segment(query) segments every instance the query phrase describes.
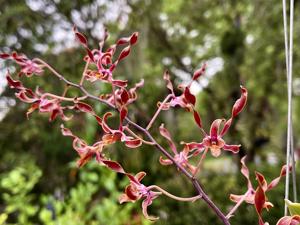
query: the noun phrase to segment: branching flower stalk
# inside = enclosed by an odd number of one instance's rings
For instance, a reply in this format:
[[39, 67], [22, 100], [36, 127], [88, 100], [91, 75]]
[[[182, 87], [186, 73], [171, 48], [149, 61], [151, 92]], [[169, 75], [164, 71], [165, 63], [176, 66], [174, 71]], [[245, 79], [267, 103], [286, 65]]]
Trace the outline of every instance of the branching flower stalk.
[[[178, 87], [182, 92], [180, 96], [175, 95], [169, 72], [165, 72], [163, 77], [166, 82], [166, 87], [170, 92], [163, 101], [158, 103], [158, 108], [154, 115], [145, 128], [134, 122], [128, 115], [128, 106], [138, 99], [137, 91], [145, 84], [143, 80], [128, 89], [128, 80], [115, 79], [113, 73], [118, 64], [128, 56], [132, 47], [138, 41], [138, 33], [134, 32], [131, 36], [119, 39], [115, 44], [104, 50], [104, 43], [108, 36], [105, 30], [104, 39], [99, 43], [100, 49], [89, 49], [87, 38], [74, 27], [74, 34], [79, 42], [85, 49], [87, 54], [84, 58], [85, 66], [79, 83], [75, 83], [67, 79], [46, 62], [38, 58], [31, 60], [24, 55], [16, 53], [1, 53], [0, 58], [6, 60], [14, 60], [21, 68], [19, 75], [29, 77], [33, 75], [41, 76], [46, 68], [60, 80], [65, 83], [65, 88], [61, 96], [50, 93], [43, 93], [39, 88], [35, 92], [25, 87], [20, 80], [14, 80], [8, 70], [6, 78], [10, 88], [14, 89], [16, 97], [22, 101], [31, 105], [28, 111], [27, 116], [37, 110], [41, 113], [50, 113], [49, 121], [54, 121], [58, 116], [64, 121], [72, 119], [72, 116], [68, 117], [63, 113], [67, 110], [75, 110], [92, 115], [104, 131], [102, 137], [92, 145], [88, 144], [70, 130], [61, 125], [61, 131], [63, 135], [72, 139], [74, 149], [79, 157], [77, 164], [80, 168], [94, 158], [101, 165], [105, 166], [114, 172], [122, 174], [128, 178], [129, 184], [120, 198], [120, 203], [127, 202], [133, 202], [143, 199], [142, 208], [144, 216], [151, 221], [159, 218], [148, 214], [147, 209], [158, 196], [164, 195], [175, 200], [193, 202], [201, 198], [207, 205], [225, 225], [230, 225], [229, 219], [240, 205], [245, 202], [255, 205], [259, 220], [259, 224], [262, 225], [261, 209], [271, 207], [270, 203], [266, 201], [265, 192], [276, 186], [281, 177], [285, 175], [285, 170], [283, 169], [279, 178], [274, 179], [267, 187], [262, 174], [256, 173], [259, 184], [258, 189], [254, 190], [249, 180], [249, 173], [243, 158], [241, 171], [248, 181], [248, 190], [243, 196], [231, 195], [231, 200], [237, 203], [226, 216], [212, 201], [204, 191], [200, 182], [196, 177], [207, 154], [209, 152], [215, 157], [220, 157], [222, 150], [234, 153], [239, 151], [240, 145], [229, 145], [224, 142], [223, 137], [229, 129], [234, 119], [245, 107], [247, 100], [247, 89], [241, 86], [241, 97], [233, 104], [231, 116], [228, 120], [224, 119], [216, 119], [212, 124], [208, 134], [202, 126], [202, 120], [199, 113], [195, 110], [196, 98], [190, 91], [191, 84], [206, 72], [206, 64], [194, 72], [191, 82], [187, 85], [179, 85]], [[146, 186], [140, 182], [145, 177], [146, 173], [142, 171], [134, 175], [125, 171], [123, 167], [117, 162], [107, 158], [104, 152], [108, 146], [117, 142], [123, 142], [127, 148], [137, 148], [144, 144], [153, 146], [166, 158], [160, 157], [159, 162], [163, 165], [173, 165], [194, 185], [196, 196], [187, 198], [175, 196], [157, 185]], [[201, 142], [181, 142], [183, 150], [179, 151], [172, 139], [170, 132], [162, 124], [159, 128], [159, 132], [168, 142], [171, 153], [154, 139], [153, 135], [149, 131], [162, 110], [168, 110], [174, 107], [182, 108], [192, 113], [195, 122], [204, 136]], [[110, 111], [101, 117], [95, 113], [93, 107], [83, 101], [88, 99], [93, 100], [106, 105], [118, 113], [119, 119], [119, 128], [112, 128], [106, 123], [113, 115]], [[105, 93], [99, 96], [93, 95], [84, 87], [84, 81], [108, 83], [112, 88], [110, 93]], [[82, 96], [66, 97], [67, 92], [71, 87], [81, 90]], [[189, 159], [201, 156], [196, 166], [192, 164]], [[121, 48], [120, 54], [116, 56], [116, 48]], [[92, 64], [97, 69], [90, 69]], [[68, 105], [61, 105], [62, 101]]]

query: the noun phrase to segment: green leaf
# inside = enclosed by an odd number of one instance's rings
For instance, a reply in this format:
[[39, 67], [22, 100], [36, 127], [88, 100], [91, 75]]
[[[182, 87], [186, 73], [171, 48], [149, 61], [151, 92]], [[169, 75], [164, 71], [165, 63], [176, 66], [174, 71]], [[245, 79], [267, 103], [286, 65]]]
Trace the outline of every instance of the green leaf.
[[286, 199], [285, 198], [285, 203], [287, 204], [289, 211], [292, 216], [296, 215], [300, 215], [300, 203], [294, 203]]

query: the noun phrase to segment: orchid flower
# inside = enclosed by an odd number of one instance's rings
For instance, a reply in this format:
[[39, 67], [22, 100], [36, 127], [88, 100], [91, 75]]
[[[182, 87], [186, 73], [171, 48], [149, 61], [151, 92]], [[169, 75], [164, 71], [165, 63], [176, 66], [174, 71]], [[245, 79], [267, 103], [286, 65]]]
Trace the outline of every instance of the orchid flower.
[[187, 110], [188, 111], [193, 111], [196, 102], [196, 98], [190, 91], [191, 82], [188, 86], [180, 85], [178, 87], [182, 92], [183, 93], [179, 96], [177, 96], [175, 95], [173, 85], [170, 79], [170, 75], [168, 71], [166, 71], [163, 77], [164, 79], [167, 83], [167, 88], [170, 90], [171, 94], [171, 98], [169, 102], [161, 103], [159, 101], [158, 106], [162, 108], [162, 110], [167, 110], [171, 107], [175, 107], [178, 106]]
[[[86, 142], [75, 135], [67, 128], [65, 128], [62, 124], [61, 126], [61, 130], [63, 135], [65, 136], [69, 136], [73, 138], [73, 147], [74, 149], [78, 154], [80, 158], [77, 162], [77, 166], [81, 167], [91, 160], [94, 155], [98, 163], [103, 164], [109, 167], [111, 167], [109, 165], [113, 164], [117, 165], [119, 163], [109, 160], [107, 160], [102, 152], [105, 146], [108, 145], [115, 143], [117, 140], [116, 136], [114, 136], [109, 134], [103, 135], [102, 140], [95, 143], [91, 146], [86, 143]], [[124, 171], [122, 170], [120, 165], [119, 170]]]
[[[264, 177], [261, 173], [257, 172], [255, 172], [256, 180], [258, 181], [258, 185], [256, 189], [254, 189], [249, 177], [249, 170], [245, 163], [246, 156], [241, 159], [241, 172], [247, 180], [248, 184], [248, 188], [247, 192], [243, 195], [236, 195], [232, 194], [230, 195], [230, 199], [234, 202], [236, 202], [238, 207], [243, 201], [244, 201], [250, 204], [254, 205], [259, 218], [259, 225], [264, 225], [264, 222], [261, 215], [264, 208], [268, 210], [273, 207], [273, 203], [269, 202], [266, 196], [266, 192], [270, 191], [272, 189], [277, 186], [280, 181], [282, 177], [286, 175], [287, 166], [286, 165], [282, 167], [281, 171], [280, 176], [271, 181], [268, 185]], [[233, 212], [231, 211], [228, 215], [227, 217], [230, 217]]]
[[127, 111], [124, 107], [123, 109], [120, 113], [120, 122], [119, 129], [115, 130], [116, 129], [111, 129], [107, 124], [107, 119], [112, 116], [112, 113], [108, 112], [104, 114], [102, 123], [101, 125], [104, 132], [111, 135], [118, 141], [124, 142], [127, 147], [130, 148], [136, 148], [142, 145], [142, 143], [141, 139], [136, 138], [129, 136], [126, 135], [123, 130], [124, 130], [124, 126], [122, 124], [125, 117], [127, 113]]
[[137, 89], [141, 88], [144, 84], [144, 80], [139, 81], [141, 82], [136, 83], [134, 87], [130, 88], [128, 91], [124, 88], [120, 88], [116, 89], [114, 93], [100, 95], [100, 99], [104, 100], [112, 105], [115, 105], [119, 107], [133, 103], [137, 98]]
[[19, 54], [15, 52], [14, 51], [11, 55], [6, 53], [4, 53], [0, 54], [0, 58], [3, 59], [9, 59], [14, 60], [17, 64], [21, 66], [21, 69], [19, 73], [19, 76], [21, 76], [24, 74], [28, 77], [32, 76], [33, 74], [40, 75], [44, 72], [43, 71], [42, 66], [38, 64], [33, 60], [28, 59], [26, 55], [22, 54]]
[[[99, 49], [95, 49], [91, 50], [89, 49], [88, 44], [87, 38], [74, 27], [73, 29], [75, 34], [76, 38], [87, 51], [87, 55], [85, 58], [91, 63], [96, 65], [97, 70], [87, 70], [84, 75], [86, 80], [93, 82], [100, 80], [104, 82], [110, 83], [114, 86], [126, 88], [127, 84], [127, 80], [114, 80], [112, 73], [115, 69], [118, 63], [129, 55], [132, 46], [137, 43], [138, 36], [137, 32], [133, 33], [130, 37], [124, 38], [119, 39], [116, 44], [110, 46], [107, 50], [103, 51], [104, 43], [109, 35], [105, 29], [103, 40], [99, 44]], [[113, 61], [114, 55], [116, 51], [117, 47], [127, 44], [128, 46], [123, 49], [115, 61]]]
[[[241, 93], [242, 91], [241, 97], [237, 100], [233, 106], [232, 111], [231, 117], [230, 119], [226, 121], [225, 119], [215, 119], [211, 125], [209, 134], [206, 133], [203, 129], [201, 123], [199, 123], [200, 119], [198, 116], [194, 116], [194, 118], [197, 124], [203, 132], [205, 135], [202, 142], [197, 145], [193, 143], [187, 143], [188, 147], [189, 145], [192, 151], [193, 148], [197, 148], [200, 152], [204, 149], [209, 149], [211, 152], [212, 156], [216, 157], [220, 156], [221, 152], [221, 150], [229, 151], [234, 153], [238, 153], [239, 151], [240, 145], [228, 145], [223, 139], [223, 137], [227, 132], [231, 125], [234, 118], [242, 111], [246, 104], [247, 100], [247, 89], [243, 87], [241, 87]], [[220, 132], [220, 128], [222, 124], [222, 123], [224, 123], [222, 130]]]
[[158, 219], [158, 217], [150, 216], [147, 211], [149, 205], [151, 205], [154, 199], [158, 197], [161, 193], [152, 191], [140, 182], [145, 177], [146, 173], [144, 172], [140, 172], [134, 176], [127, 174], [126, 174], [130, 180], [130, 184], [125, 188], [125, 193], [124, 193], [120, 196], [119, 201], [121, 204], [125, 202], [135, 202], [143, 198], [144, 198], [142, 205], [143, 213], [146, 219], [154, 221]]
[[49, 121], [53, 121], [57, 116], [59, 116], [65, 121], [72, 119], [69, 117], [65, 116], [63, 111], [66, 107], [62, 107], [59, 100], [55, 98], [51, 98], [45, 94], [41, 94], [38, 90], [35, 94], [30, 88], [25, 88], [21, 82], [22, 81], [17, 81], [12, 79], [12, 78], [8, 72], [6, 76], [7, 81], [10, 87], [11, 88], [16, 89], [16, 93], [15, 94], [17, 98], [26, 103], [30, 103], [32, 104], [30, 108], [28, 109], [27, 113], [27, 117], [34, 111], [39, 108], [39, 112], [44, 113], [50, 113], [50, 116]]
[[[164, 126], [164, 124], [162, 124], [159, 129], [160, 130], [160, 134], [165, 138], [166, 138], [172, 151], [174, 155], [173, 160], [184, 167], [188, 168], [192, 173], [194, 172], [196, 168], [188, 162], [188, 159], [193, 155], [189, 155], [190, 151], [190, 146], [186, 145], [184, 147], [182, 151], [180, 152], [178, 152], [176, 146], [173, 141], [171, 137], [170, 133]], [[159, 162], [163, 165], [170, 165], [174, 162], [169, 159], [165, 159], [161, 157], [160, 156]]]

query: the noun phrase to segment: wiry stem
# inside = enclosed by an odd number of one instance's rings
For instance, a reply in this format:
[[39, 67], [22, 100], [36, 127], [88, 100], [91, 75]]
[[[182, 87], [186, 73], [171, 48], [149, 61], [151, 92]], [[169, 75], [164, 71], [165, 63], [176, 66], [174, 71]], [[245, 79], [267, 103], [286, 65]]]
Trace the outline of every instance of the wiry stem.
[[195, 179], [196, 178], [192, 179], [193, 184], [195, 188], [198, 192], [198, 193], [202, 193], [202, 198], [213, 211], [214, 209], [214, 211], [220, 220], [226, 225], [230, 225], [230, 223], [229, 221], [221, 211], [212, 201], [205, 193], [197, 180]]
[[65, 85], [64, 92], [63, 90], [62, 97], [65, 97], [70, 86], [69, 85]]
[[[215, 213], [222, 222], [226, 225], [230, 225], [229, 221], [226, 217], [220, 210], [205, 193], [200, 185], [198, 180], [193, 177], [183, 166], [176, 161], [174, 159], [169, 153], [169, 152], [162, 147], [154, 138], [149, 132], [148, 130], [140, 126], [131, 120], [127, 116], [125, 119], [127, 122], [138, 130], [145, 134], [151, 143], [164, 155], [173, 162], [173, 163], [178, 169], [180, 171], [192, 182], [197, 192], [207, 204]], [[35, 59], [36, 62], [40, 62], [42, 65], [46, 67], [56, 76], [67, 84], [74, 87], [79, 89], [89, 98], [97, 101], [107, 105], [116, 110], [118, 109], [115, 106], [108, 102], [96, 96], [92, 95], [83, 87], [82, 86], [75, 83], [71, 82], [65, 78], [54, 69], [48, 64], [42, 60], [40, 59]]]
[[226, 216], [227, 219], [231, 219], [229, 218], [232, 217], [235, 212], [239, 207], [245, 200], [249, 192], [249, 189], [237, 203], [230, 211]]
[[130, 128], [126, 127], [125, 128], [126, 132], [127, 131], [136, 138], [140, 140], [145, 144], [150, 145], [154, 145], [154, 143], [147, 141], [146, 141], [133, 132]]
[[201, 198], [203, 197], [200, 195], [199, 195], [192, 197], [187, 198], [181, 197], [176, 196], [168, 192], [160, 187], [155, 185], [152, 185], [147, 187], [148, 190], [155, 189], [162, 193], [163, 194], [169, 197], [178, 201], [191, 202], [193, 202]]
[[87, 98], [87, 96], [84, 96], [76, 98], [77, 97], [73, 98], [65, 97], [49, 93], [42, 94], [43, 97], [49, 96], [50, 97], [64, 101], [69, 101], [74, 102], [76, 100], [83, 100]]
[[196, 168], [193, 174], [193, 177], [195, 177], [200, 170], [202, 165], [202, 163], [206, 156], [208, 149], [209, 148], [205, 148], [205, 149], [201, 157], [199, 162], [198, 163]]
[[156, 112], [147, 126], [146, 129], [149, 130], [157, 117], [162, 109], [164, 105], [172, 96], [171, 94], [167, 96], [161, 104]]
[[116, 99], [117, 101], [116, 95], [115, 91], [116, 92], [115, 86], [112, 84], [112, 90], [114, 101], [114, 105], [116, 109], [117, 107], [117, 102]]
[[83, 84], [86, 72], [90, 63], [90, 59], [88, 58], [83, 72], [82, 75], [79, 85], [82, 86]]

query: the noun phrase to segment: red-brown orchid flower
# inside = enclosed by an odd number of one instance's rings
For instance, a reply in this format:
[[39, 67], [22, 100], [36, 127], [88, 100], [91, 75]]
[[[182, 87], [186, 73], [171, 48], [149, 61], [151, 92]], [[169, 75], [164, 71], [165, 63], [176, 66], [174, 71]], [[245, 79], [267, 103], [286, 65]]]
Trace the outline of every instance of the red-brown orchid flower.
[[66, 121], [72, 118], [70, 117], [65, 116], [63, 111], [66, 107], [62, 107], [60, 103], [61, 101], [58, 99], [47, 96], [47, 93], [43, 94], [38, 91], [38, 89], [35, 94], [31, 89], [27, 88], [25, 88], [21, 82], [22, 81], [17, 81], [12, 79], [12, 78], [8, 72], [6, 76], [7, 81], [10, 87], [11, 88], [16, 89], [16, 93], [15, 94], [17, 98], [26, 103], [28, 103], [32, 104], [30, 108], [29, 108], [27, 112], [27, 116], [28, 116], [34, 111], [39, 108], [39, 112], [44, 113], [50, 113], [50, 117], [49, 120], [52, 121], [58, 116], [60, 116], [62, 120]]
[[[195, 144], [191, 143], [191, 146], [196, 147], [201, 151], [203, 149], [209, 149], [214, 157], [216, 157], [220, 156], [221, 152], [222, 149], [226, 151], [229, 151], [234, 153], [238, 153], [239, 151], [240, 145], [229, 145], [224, 142], [223, 137], [227, 132], [231, 125], [234, 118], [242, 111], [246, 104], [247, 100], [247, 89], [243, 87], [241, 87], [241, 93], [242, 91], [241, 97], [237, 100], [233, 106], [232, 111], [231, 117], [230, 119], [226, 121], [225, 119], [215, 119], [211, 125], [209, 134], [206, 133], [203, 129], [200, 121], [201, 121], [198, 114], [194, 115], [194, 117], [195, 121], [202, 131], [204, 132], [205, 136], [202, 142], [195, 146]], [[222, 129], [220, 129], [220, 128], [223, 122], [224, 124]], [[186, 144], [189, 146], [189, 143]]]
[[127, 112], [126, 108], [122, 108], [120, 112], [120, 122], [119, 129], [111, 129], [107, 124], [107, 119], [112, 116], [112, 113], [108, 112], [104, 114], [103, 119], [101, 125], [104, 132], [111, 135], [118, 141], [124, 142], [127, 147], [132, 148], [136, 148], [142, 145], [142, 141], [140, 139], [131, 137], [131, 136], [126, 135], [123, 131], [124, 128], [122, 124], [125, 117], [126, 117], [127, 113]]
[[[232, 194], [230, 195], [230, 199], [234, 202], [236, 202], [238, 206], [244, 201], [250, 204], [254, 205], [259, 218], [259, 225], [264, 225], [264, 222], [261, 215], [264, 208], [268, 210], [269, 208], [273, 207], [273, 203], [269, 202], [266, 196], [266, 192], [270, 191], [272, 189], [277, 186], [281, 178], [286, 175], [287, 166], [286, 165], [282, 167], [281, 171], [280, 176], [271, 181], [268, 185], [264, 177], [261, 173], [255, 172], [257, 182], [258, 180], [258, 185], [256, 189], [254, 189], [249, 177], [249, 170], [246, 165], [245, 162], [246, 157], [241, 158], [241, 173], [244, 175], [247, 180], [248, 184], [248, 188], [247, 192], [243, 195], [236, 195]], [[232, 212], [228, 214], [231, 216]]]
[[[99, 80], [105, 82], [110, 83], [114, 86], [126, 88], [127, 84], [127, 80], [118, 80], [114, 79], [112, 73], [115, 69], [118, 63], [129, 55], [132, 46], [137, 43], [138, 36], [137, 32], [133, 33], [130, 37], [124, 38], [119, 39], [116, 44], [112, 45], [107, 49], [103, 51], [104, 43], [109, 35], [106, 30], [104, 34], [104, 38], [99, 44], [99, 49], [90, 50], [88, 46], [88, 42], [86, 38], [83, 34], [78, 31], [76, 27], [73, 28], [74, 32], [77, 39], [86, 50], [87, 52], [87, 60], [92, 64], [96, 65], [97, 70], [87, 70], [85, 74], [84, 74], [86, 79], [92, 82]], [[118, 47], [123, 45], [127, 45], [121, 52], [118, 57], [114, 61], [114, 57], [117, 47]]]
[[106, 159], [104, 154], [102, 152], [105, 146], [108, 145], [115, 143], [117, 140], [116, 136], [111, 135], [109, 134], [103, 135], [102, 139], [91, 146], [86, 143], [86, 142], [75, 135], [68, 129], [61, 125], [61, 130], [63, 135], [65, 136], [69, 136], [73, 138], [73, 147], [76, 151], [78, 154], [80, 158], [77, 162], [77, 166], [81, 167], [87, 163], [89, 161], [95, 156], [97, 162], [108, 167], [109, 168], [117, 172], [121, 173], [125, 173], [122, 167], [117, 162], [110, 160]]
[[104, 94], [100, 96], [100, 99], [104, 100], [112, 105], [115, 105], [120, 108], [120, 107], [125, 106], [134, 102], [137, 98], [137, 89], [141, 88], [144, 84], [144, 80], [139, 81], [141, 82], [136, 83], [134, 87], [130, 88], [128, 91], [124, 88], [118, 88], [116, 89], [114, 94], [112, 93], [108, 94]]
[[220, 132], [219, 131], [221, 123], [225, 120], [220, 119], [216, 119], [212, 124], [211, 126], [209, 135], [206, 135], [201, 143], [199, 143], [203, 145], [198, 145], [201, 147], [210, 149], [212, 156], [216, 157], [220, 156], [221, 152], [222, 149], [226, 151], [230, 151], [234, 153], [237, 153], [239, 150], [240, 145], [230, 145], [226, 144], [224, 140], [222, 138], [224, 134], [223, 134]]
[[150, 216], [147, 211], [149, 205], [151, 205], [154, 199], [158, 197], [161, 193], [152, 191], [151, 190], [141, 183], [141, 181], [144, 177], [147, 174], [144, 172], [140, 172], [134, 176], [127, 174], [126, 174], [130, 180], [130, 184], [125, 188], [125, 193], [120, 196], [119, 201], [121, 204], [125, 202], [134, 202], [144, 198], [142, 205], [143, 213], [145, 217], [146, 218], [153, 221], [158, 219], [158, 217]]
[[[176, 146], [173, 141], [169, 132], [164, 126], [164, 124], [162, 124], [159, 129], [160, 130], [160, 134], [165, 138], [166, 138], [172, 151], [174, 155], [174, 161], [183, 166], [184, 167], [188, 168], [192, 173], [194, 173], [196, 168], [188, 162], [189, 158], [195, 154], [190, 154], [190, 152], [191, 146], [185, 145], [184, 146], [183, 150], [180, 152], [178, 152]], [[161, 157], [160, 156], [159, 162], [163, 165], [170, 165], [174, 162], [169, 159], [164, 159]]]
[[[69, 117], [65, 116], [64, 112], [63, 110], [67, 108], [62, 106], [61, 107], [61, 102], [59, 99], [46, 97], [47, 96], [42, 96], [40, 99], [38, 106], [35, 107], [38, 108], [39, 108], [39, 112], [44, 113], [50, 113], [50, 117], [49, 120], [52, 121], [59, 115], [62, 120], [67, 121], [69, 120], [73, 117], [71, 116]], [[33, 111], [35, 106], [34, 106], [30, 108], [30, 112], [32, 112]]]
[[8, 59], [14, 60], [17, 64], [21, 66], [21, 69], [19, 73], [19, 76], [21, 76], [24, 74], [28, 77], [32, 76], [33, 74], [40, 75], [44, 72], [43, 71], [42, 66], [38, 64], [33, 60], [28, 59], [26, 55], [22, 54], [19, 54], [15, 52], [14, 51], [11, 55], [6, 53], [4, 53], [0, 54], [0, 58], [5, 60]]
[[168, 71], [166, 71], [163, 77], [164, 79], [167, 83], [167, 87], [170, 91], [171, 93], [171, 97], [169, 102], [160, 103], [160, 101], [158, 104], [159, 108], [160, 106], [162, 110], [167, 110], [171, 107], [175, 107], [178, 106], [187, 110], [188, 111], [193, 111], [196, 102], [196, 98], [190, 91], [191, 82], [190, 84], [186, 86], [180, 85], [178, 87], [182, 92], [183, 93], [179, 96], [177, 96], [175, 95], [173, 85], [170, 79], [170, 75]]
[[98, 122], [102, 127], [104, 134], [101, 139], [101, 140], [95, 143], [91, 146], [84, 141], [73, 134], [70, 130], [66, 128], [62, 125], [61, 128], [63, 136], [69, 136], [73, 138], [73, 148], [76, 150], [80, 157], [78, 164], [79, 168], [85, 164], [95, 156], [97, 161], [106, 165], [110, 162], [104, 158], [102, 152], [105, 146], [113, 144], [119, 141], [124, 142], [127, 147], [132, 148], [136, 148], [142, 145], [142, 140], [138, 139], [126, 135], [123, 131], [122, 122], [125, 116], [126, 116], [126, 112], [120, 112], [120, 126], [118, 130], [111, 129], [107, 124], [108, 117], [112, 116], [112, 113], [108, 112], [103, 116], [103, 119], [96, 115], [90, 106], [86, 103], [78, 102], [72, 107], [78, 109], [84, 112], [90, 113], [95, 116]]
[[197, 79], [205, 73], [206, 68], [206, 64], [203, 64], [202, 67], [194, 72], [191, 82], [187, 85], [185, 86], [181, 84], [177, 87], [182, 91], [182, 95], [178, 96], [175, 95], [173, 85], [170, 79], [170, 75], [168, 71], [165, 71], [164, 75], [163, 77], [167, 84], [167, 87], [171, 93], [170, 96], [170, 101], [165, 102], [161, 103], [159, 101], [158, 106], [163, 110], [167, 110], [171, 107], [175, 107], [178, 106], [187, 110], [188, 111], [192, 111], [194, 112], [194, 116], [197, 117], [199, 123], [201, 124], [200, 117], [196, 111], [195, 112], [194, 108], [196, 101], [196, 97], [190, 92], [190, 88], [192, 84], [192, 82], [196, 81]]
[[286, 216], [282, 218], [278, 221], [276, 225], [299, 225], [300, 223], [300, 217], [299, 215], [295, 215], [293, 216]]

